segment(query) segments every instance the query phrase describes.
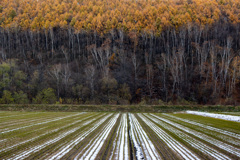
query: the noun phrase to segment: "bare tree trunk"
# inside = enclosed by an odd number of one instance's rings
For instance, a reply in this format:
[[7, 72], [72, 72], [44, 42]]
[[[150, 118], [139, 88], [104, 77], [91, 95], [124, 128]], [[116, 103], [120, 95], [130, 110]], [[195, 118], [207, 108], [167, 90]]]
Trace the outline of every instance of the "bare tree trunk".
[[149, 92], [150, 99], [151, 97], [152, 99], [153, 90], [152, 92], [153, 86], [153, 80], [154, 74], [153, 73], [153, 69], [152, 65], [147, 65], [146, 68], [147, 66], [146, 72], [147, 70], [147, 84]]
[[61, 74], [61, 64], [56, 64], [58, 65], [54, 65], [50, 70], [49, 72], [48, 70], [49, 75], [56, 80], [57, 90], [58, 100], [60, 97], [60, 83], [61, 77], [60, 72]]
[[91, 92], [91, 98], [92, 100], [94, 96], [94, 92], [95, 78], [95, 67], [93, 65], [89, 65], [89, 67], [88, 65], [86, 69], [85, 67], [85, 73], [87, 82], [89, 85]]
[[53, 58], [54, 48], [54, 35], [52, 27], [50, 30], [51, 42], [51, 47], [52, 45], [51, 50], [52, 56]]

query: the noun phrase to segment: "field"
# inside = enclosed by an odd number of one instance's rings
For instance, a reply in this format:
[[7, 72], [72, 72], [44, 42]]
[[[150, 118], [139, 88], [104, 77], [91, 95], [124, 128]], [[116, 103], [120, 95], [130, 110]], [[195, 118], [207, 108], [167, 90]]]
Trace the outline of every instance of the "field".
[[[131, 113], [97, 112], [18, 112], [2, 111], [0, 114], [0, 159], [82, 159], [176, 159], [240, 159], [240, 123], [237, 122], [183, 113]], [[225, 112], [224, 115], [239, 115], [239, 113], [234, 114]]]

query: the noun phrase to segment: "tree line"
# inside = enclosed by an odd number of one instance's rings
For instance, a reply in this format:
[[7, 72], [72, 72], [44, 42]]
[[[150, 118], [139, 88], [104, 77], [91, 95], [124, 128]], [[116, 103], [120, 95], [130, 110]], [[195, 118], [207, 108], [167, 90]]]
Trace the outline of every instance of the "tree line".
[[169, 1], [161, 0], [150, 1], [146, 0], [135, 1], [115, 0], [108, 1], [104, 0], [1, 0], [0, 5], [0, 26], [7, 30], [31, 30], [36, 32], [43, 30], [47, 32], [56, 27], [63, 29], [74, 29], [75, 32], [88, 31], [95, 31], [103, 35], [104, 34], [111, 32], [112, 29], [120, 29], [126, 32], [134, 31], [135, 32], [152, 32], [158, 36], [166, 27], [173, 27], [177, 28], [185, 24], [192, 22], [196, 23], [199, 25], [212, 25], [224, 17], [225, 21], [235, 24], [240, 22], [239, 16], [240, 0], [167, 0]]
[[223, 0], [219, 1], [214, 0], [204, 1], [199, 0], [177, 1], [103, 1], [89, 0], [85, 1], [59, 0], [33, 0], [2, 0], [0, 4], [0, 54], [1, 58], [0, 71], [0, 103], [64, 103], [87, 104], [128, 104], [132, 103], [151, 104], [238, 104], [240, 100], [240, 88], [239, 78], [240, 74], [239, 39], [239, 17], [240, 1]]

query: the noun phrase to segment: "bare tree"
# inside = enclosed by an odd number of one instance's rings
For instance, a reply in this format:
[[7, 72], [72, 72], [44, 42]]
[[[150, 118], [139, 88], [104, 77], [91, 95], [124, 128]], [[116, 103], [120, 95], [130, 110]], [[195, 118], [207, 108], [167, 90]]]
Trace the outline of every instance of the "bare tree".
[[49, 75], [56, 80], [57, 90], [58, 99], [59, 99], [60, 93], [60, 89], [61, 75], [61, 64], [57, 64], [53, 66], [52, 67], [50, 70], [49, 72], [48, 70]]
[[100, 48], [97, 49], [96, 47], [97, 46], [93, 47], [92, 52], [92, 56], [93, 56], [96, 63], [100, 68], [101, 71], [103, 71], [105, 66], [107, 66], [109, 62], [110, 52], [109, 48], [106, 49]]
[[227, 45], [224, 50], [225, 54], [224, 52], [225, 56], [225, 60], [224, 73], [224, 83], [226, 82], [229, 69], [231, 63], [234, 57], [232, 49], [232, 41], [233, 41], [232, 37], [228, 37], [227, 40]]
[[154, 76], [153, 69], [152, 65], [148, 65], [146, 66], [146, 70], [147, 74], [146, 72], [147, 76], [147, 85], [149, 92], [150, 98], [152, 98], [153, 90], [152, 91], [153, 87], [153, 80]]
[[71, 76], [71, 70], [70, 70], [68, 65], [62, 65], [61, 74], [63, 78], [64, 88], [65, 86], [65, 91], [67, 91], [69, 85], [69, 81]]
[[4, 47], [1, 47], [0, 52], [3, 62], [4, 61], [7, 59], [6, 53], [4, 49], [2, 48]]
[[133, 52], [131, 55], [132, 65], [133, 63], [134, 75], [134, 84], [136, 90], [137, 80], [137, 75], [138, 77], [137, 72], [140, 64], [135, 53]]
[[85, 69], [85, 71], [86, 79], [91, 91], [91, 100], [94, 96], [94, 92], [95, 80], [95, 69], [94, 65], [88, 65]]
[[52, 56], [53, 58], [54, 46], [54, 35], [52, 27], [50, 30], [51, 44], [51, 50]]
[[213, 93], [215, 96], [217, 93], [217, 84], [218, 80], [217, 67], [217, 53], [215, 49], [215, 47], [213, 44], [211, 47], [210, 53], [211, 63], [212, 79], [214, 85], [213, 88], [214, 88]]
[[167, 79], [167, 64], [168, 66], [167, 62], [167, 58], [165, 53], [161, 53], [161, 61], [157, 61], [156, 65], [157, 65], [158, 68], [161, 73], [161, 76], [164, 78], [161, 78], [163, 85], [162, 89], [160, 89], [164, 91], [162, 92], [165, 92], [165, 101], [167, 101], [167, 93], [168, 91], [166, 79]]

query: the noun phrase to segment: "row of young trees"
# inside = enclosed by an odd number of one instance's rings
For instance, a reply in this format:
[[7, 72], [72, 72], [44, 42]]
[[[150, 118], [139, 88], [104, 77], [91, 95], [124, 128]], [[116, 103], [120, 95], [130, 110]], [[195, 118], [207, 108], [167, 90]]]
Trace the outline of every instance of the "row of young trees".
[[[0, 68], [0, 103], [55, 103], [114, 104], [145, 103], [153, 104], [170, 103], [179, 103], [186, 104], [190, 103], [211, 104], [238, 104], [240, 100], [240, 81], [240, 59], [239, 51], [240, 41], [239, 36], [240, 32], [239, 13], [240, 5], [239, 1], [224, 0], [218, 1], [214, 0], [204, 1], [199, 0], [181, 1], [111, 1], [112, 2], [102, 0], [98, 1], [90, 0], [85, 1], [55, 0], [20, 0], [8, 1], [2, 0], [0, 4], [0, 26], [0, 57], [1, 61]], [[18, 102], [18, 96], [25, 97], [26, 101]], [[107, 27], [107, 21], [114, 23]]]

